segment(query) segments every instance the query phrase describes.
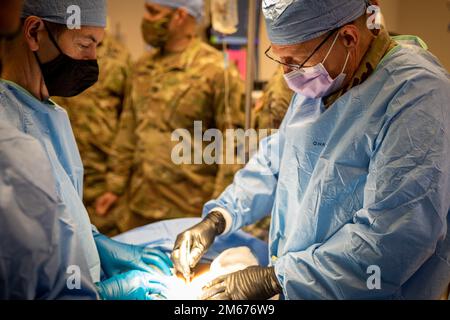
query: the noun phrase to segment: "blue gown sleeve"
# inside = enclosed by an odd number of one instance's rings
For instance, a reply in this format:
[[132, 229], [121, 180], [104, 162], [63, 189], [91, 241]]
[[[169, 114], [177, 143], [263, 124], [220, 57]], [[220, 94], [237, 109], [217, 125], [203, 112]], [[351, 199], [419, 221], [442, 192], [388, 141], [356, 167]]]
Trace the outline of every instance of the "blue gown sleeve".
[[210, 211], [216, 208], [220, 208], [224, 209], [231, 215], [232, 221], [231, 227], [227, 233], [232, 233], [265, 217], [270, 215], [274, 202], [276, 188], [278, 181], [278, 176], [281, 159], [283, 153], [285, 128], [292, 113], [294, 102], [288, 110], [284, 120], [278, 132], [266, 138], [261, 141], [257, 153], [252, 157], [247, 165], [241, 170], [236, 173], [233, 183], [222, 193], [218, 199], [210, 201], [205, 205], [203, 212], [203, 216], [207, 215]]
[[[447, 218], [450, 206], [450, 130], [449, 107], [450, 95], [447, 82], [428, 81], [410, 81], [392, 101], [386, 110], [387, 119], [375, 144], [365, 187], [363, 208], [354, 214], [353, 221], [345, 225], [325, 242], [315, 244], [304, 251], [292, 252], [280, 257], [274, 264], [277, 276], [282, 286], [287, 299], [381, 299], [393, 297], [402, 298], [401, 288], [435, 252], [438, 242], [444, 239], [447, 233]], [[372, 287], [376, 270], [379, 270], [381, 288]]]
[[16, 129], [8, 127], [5, 131], [0, 123], [0, 251], [0, 299], [18, 299], [23, 300], [46, 299], [98, 299], [97, 292], [90, 278], [90, 274], [71, 219], [57, 195], [53, 175], [44, 152], [39, 143], [32, 138], [18, 132], [11, 134]]

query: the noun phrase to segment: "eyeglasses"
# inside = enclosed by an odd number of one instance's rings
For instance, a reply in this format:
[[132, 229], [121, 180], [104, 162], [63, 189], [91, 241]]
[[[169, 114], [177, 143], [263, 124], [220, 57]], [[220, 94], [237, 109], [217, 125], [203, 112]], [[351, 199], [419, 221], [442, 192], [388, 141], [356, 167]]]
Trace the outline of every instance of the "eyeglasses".
[[275, 62], [279, 64], [294, 70], [299, 70], [303, 68], [304, 66], [314, 55], [330, 38], [338, 29], [330, 32], [328, 36], [321, 42], [307, 58], [302, 64], [293, 64], [285, 63], [277, 59], [270, 56], [269, 53], [272, 47], [270, 45], [269, 47], [265, 52], [266, 57]]

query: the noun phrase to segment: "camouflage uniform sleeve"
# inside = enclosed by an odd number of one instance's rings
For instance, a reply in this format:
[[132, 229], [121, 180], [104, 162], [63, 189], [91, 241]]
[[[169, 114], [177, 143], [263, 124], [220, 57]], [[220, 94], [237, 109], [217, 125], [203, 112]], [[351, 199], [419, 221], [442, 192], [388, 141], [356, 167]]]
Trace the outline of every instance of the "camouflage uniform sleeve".
[[131, 79], [129, 79], [126, 86], [124, 107], [120, 119], [118, 130], [111, 149], [111, 153], [108, 162], [108, 171], [106, 179], [107, 190], [117, 195], [122, 195], [124, 192], [130, 176], [130, 172], [133, 164], [134, 153], [137, 139], [134, 131], [136, 126], [135, 125], [136, 120], [131, 95]]
[[280, 67], [271, 79], [265, 88], [261, 106], [254, 111], [255, 121], [255, 127], [258, 129], [278, 129], [286, 113], [292, 99], [294, 92], [290, 90], [285, 81], [283, 75], [283, 69]]
[[115, 105], [118, 119], [119, 118], [123, 110], [125, 95], [127, 89], [128, 79], [130, 78], [131, 64], [131, 57], [128, 52], [124, 50], [121, 54], [122, 56], [115, 61], [116, 65], [113, 67], [111, 67], [114, 76], [109, 84], [109, 89], [111, 93], [115, 95], [120, 99], [122, 103]]
[[[215, 121], [218, 129], [222, 131], [225, 139], [225, 130], [230, 129], [245, 128], [244, 95], [244, 85], [241, 79], [237, 68], [233, 65], [225, 71], [222, 69], [215, 74], [213, 82], [214, 90], [213, 101], [215, 108]], [[224, 163], [219, 165], [214, 188], [213, 198], [217, 198], [233, 180], [235, 173], [243, 166], [239, 164], [228, 164]], [[223, 157], [225, 163], [225, 154]]]

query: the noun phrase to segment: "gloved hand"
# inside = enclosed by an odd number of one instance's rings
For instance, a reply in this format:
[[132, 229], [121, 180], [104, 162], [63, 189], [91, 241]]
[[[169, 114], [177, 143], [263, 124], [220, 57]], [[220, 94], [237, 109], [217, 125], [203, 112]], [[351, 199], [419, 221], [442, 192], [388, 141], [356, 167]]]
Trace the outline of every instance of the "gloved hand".
[[228, 275], [222, 276], [214, 280], [203, 288], [203, 292], [201, 298], [203, 300], [266, 300], [282, 292], [282, 289], [275, 274], [274, 268], [272, 267], [266, 268], [253, 266], [246, 269]]
[[117, 275], [105, 281], [96, 284], [97, 289], [101, 299], [106, 300], [157, 300], [166, 299], [167, 291], [167, 287], [164, 281], [167, 281], [168, 277], [140, 271], [131, 271], [129, 272]]
[[217, 212], [212, 212], [205, 217], [201, 222], [179, 235], [176, 240], [172, 254], [172, 259], [175, 265], [175, 269], [184, 275], [191, 274], [191, 269], [195, 268], [195, 267], [214, 241], [215, 237], [223, 233], [225, 229], [225, 219], [221, 213]]
[[111, 277], [124, 272], [135, 270], [145, 271], [151, 273], [155, 273], [158, 269], [162, 274], [169, 275], [173, 274], [170, 269], [174, 266], [173, 265], [168, 256], [159, 250], [140, 246], [130, 245], [118, 242], [107, 237], [99, 233], [95, 233], [94, 236], [95, 241], [101, 262], [101, 266], [107, 277]]

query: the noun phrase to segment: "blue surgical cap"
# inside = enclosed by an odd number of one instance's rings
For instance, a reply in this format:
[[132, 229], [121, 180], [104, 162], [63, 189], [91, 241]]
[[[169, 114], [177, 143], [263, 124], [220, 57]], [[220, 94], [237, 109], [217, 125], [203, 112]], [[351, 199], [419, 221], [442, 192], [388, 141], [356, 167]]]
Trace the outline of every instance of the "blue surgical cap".
[[106, 27], [106, 0], [25, 0], [21, 16], [23, 18], [30, 16], [36, 16], [41, 18], [46, 21], [59, 24], [72, 24], [74, 15], [78, 12], [80, 13], [80, 26], [102, 27]]
[[368, 0], [263, 0], [263, 11], [265, 18], [269, 37], [272, 43], [278, 45], [289, 45], [301, 43], [317, 38], [326, 33], [353, 21], [362, 16], [365, 12], [369, 4]]
[[152, 3], [170, 7], [173, 8], [185, 8], [190, 15], [191, 15], [198, 21], [202, 19], [204, 12], [204, 1], [202, 0], [146, 0], [146, 2], [151, 4]]

